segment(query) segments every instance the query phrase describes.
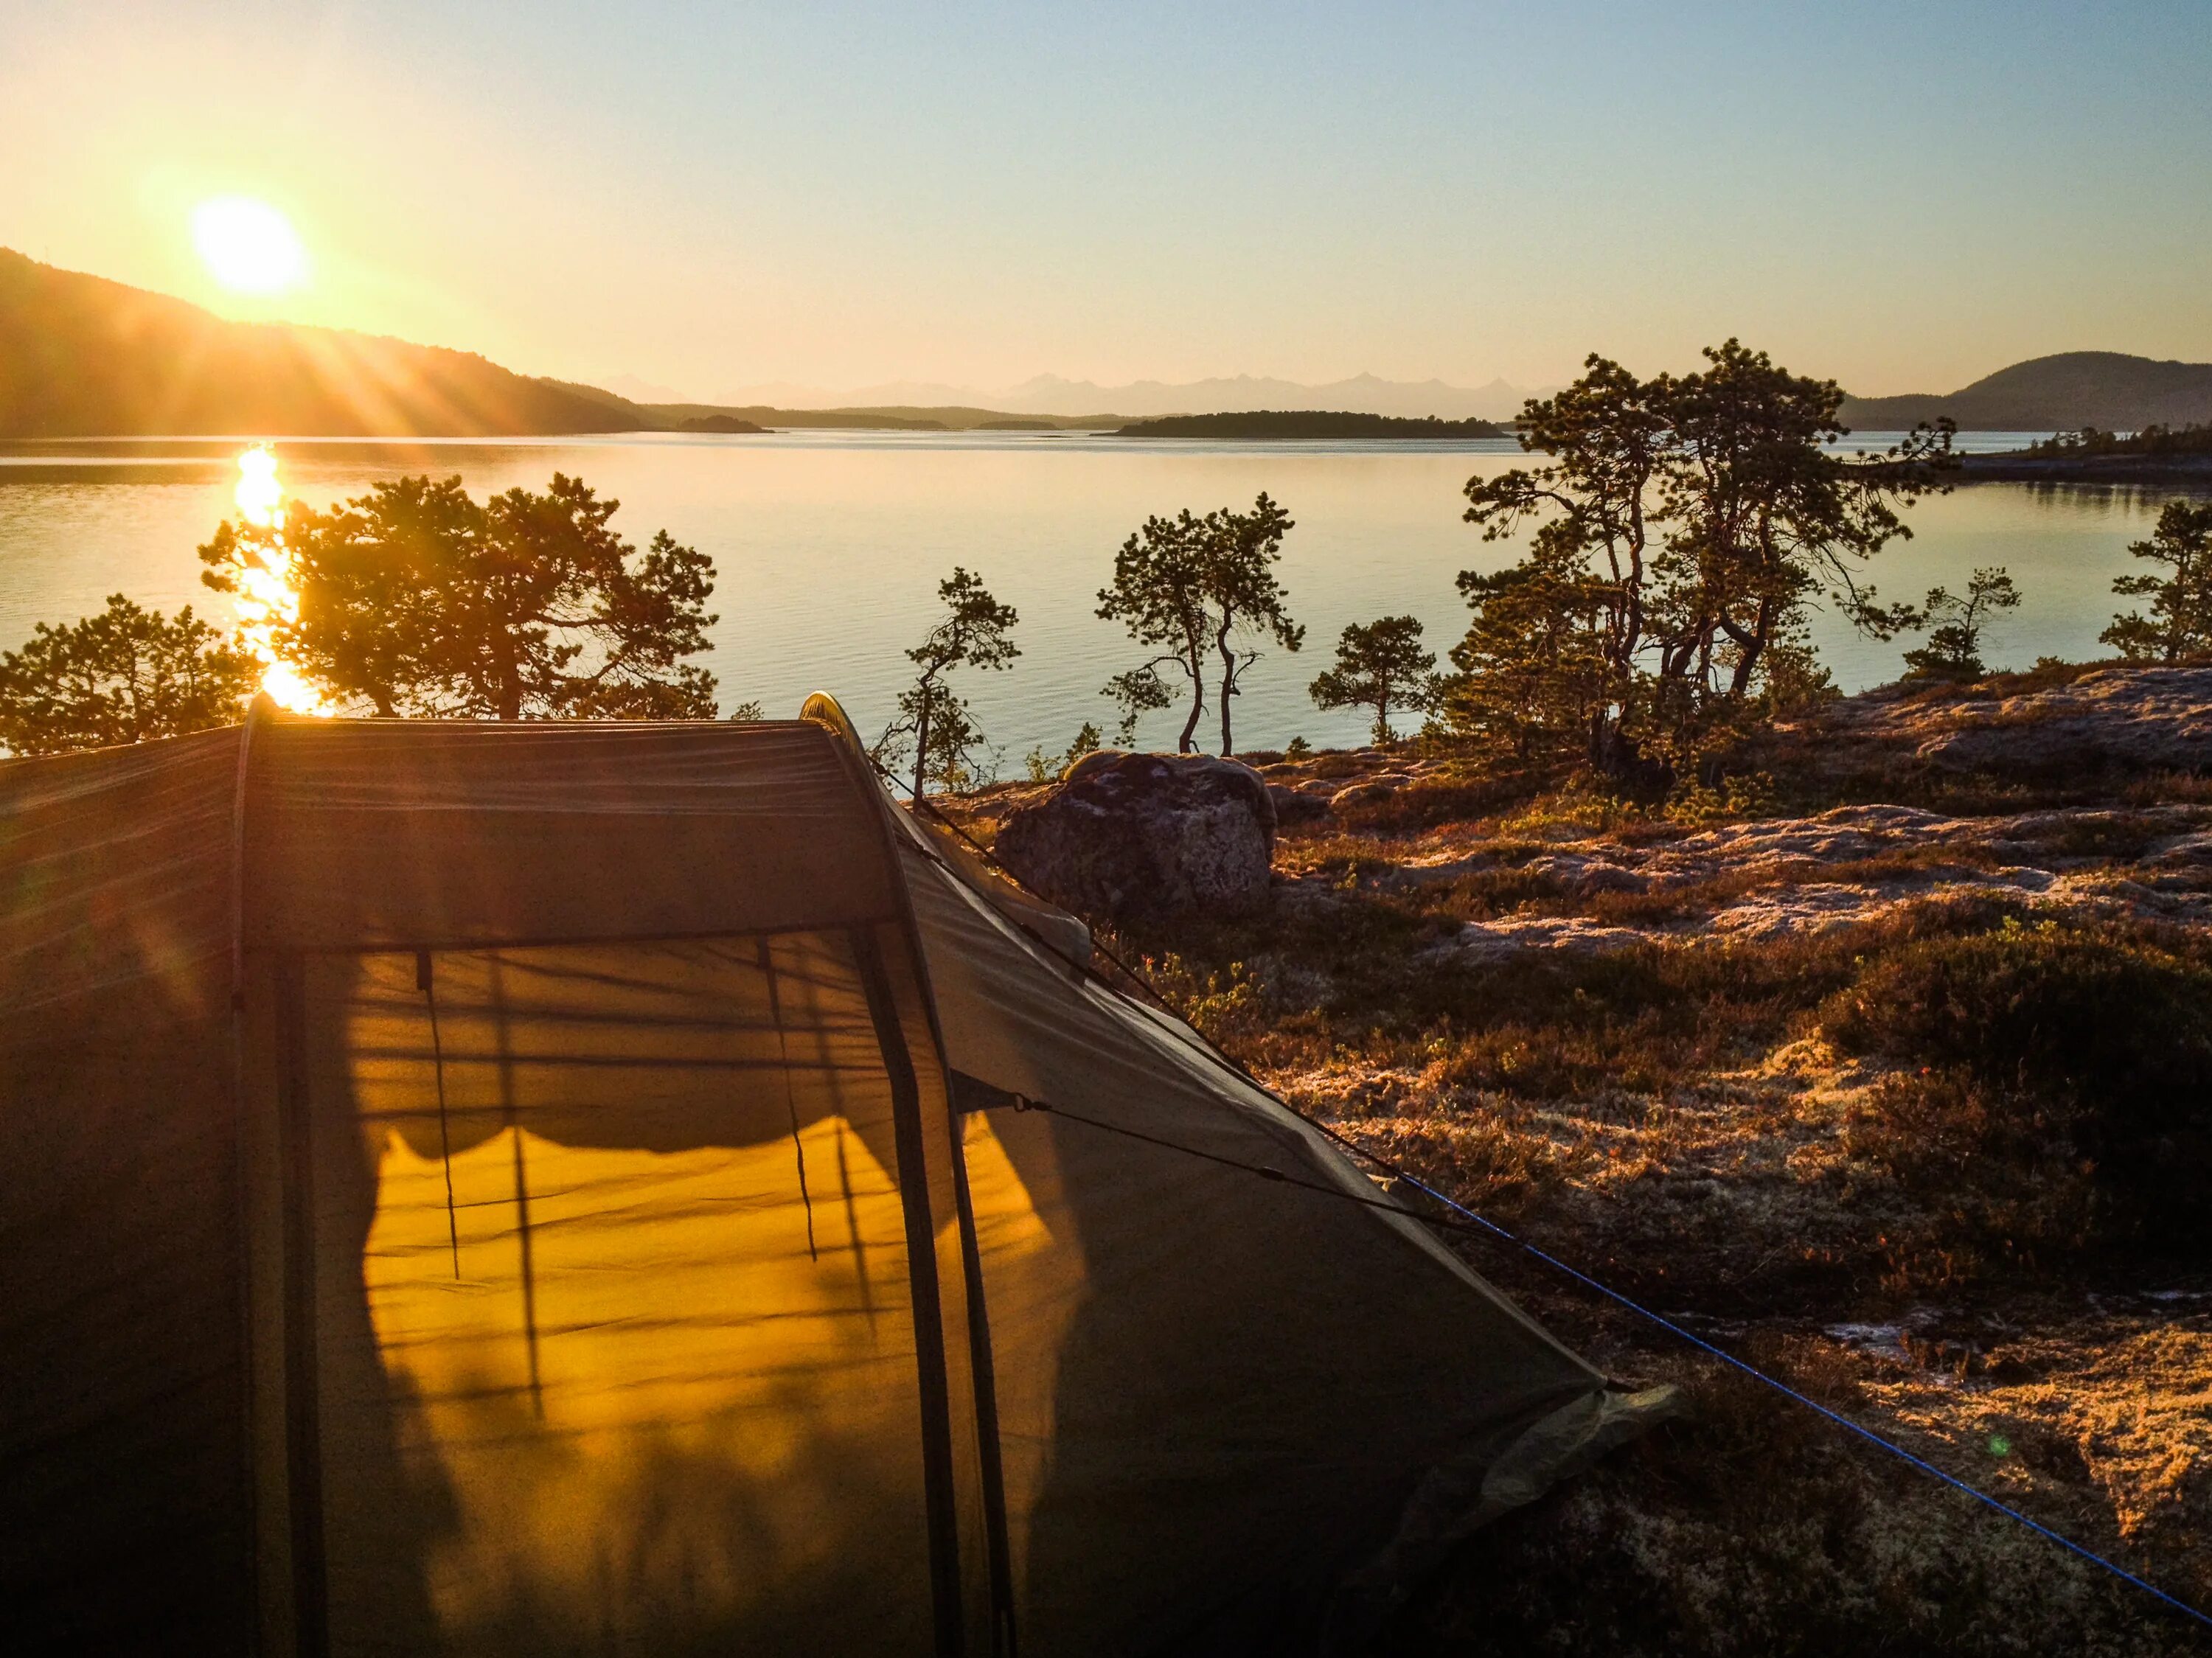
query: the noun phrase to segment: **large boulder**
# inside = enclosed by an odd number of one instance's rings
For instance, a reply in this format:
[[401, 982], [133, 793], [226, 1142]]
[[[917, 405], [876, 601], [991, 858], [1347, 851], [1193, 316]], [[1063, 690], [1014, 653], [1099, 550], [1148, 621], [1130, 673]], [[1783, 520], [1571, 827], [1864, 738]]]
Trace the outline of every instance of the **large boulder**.
[[1258, 906], [1267, 898], [1277, 817], [1265, 780], [1248, 765], [1205, 756], [1133, 753], [1106, 750], [1084, 756], [1046, 799], [1012, 813], [998, 833], [994, 853], [1027, 887], [1079, 914], [1133, 919], [1200, 910], [1239, 911]]

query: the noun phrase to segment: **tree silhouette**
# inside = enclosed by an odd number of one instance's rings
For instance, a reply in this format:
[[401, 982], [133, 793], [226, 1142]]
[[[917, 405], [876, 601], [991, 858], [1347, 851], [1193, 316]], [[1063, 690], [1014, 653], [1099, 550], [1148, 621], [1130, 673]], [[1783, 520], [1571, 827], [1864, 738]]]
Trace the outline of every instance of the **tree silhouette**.
[[[1582, 738], [1592, 764], [1607, 765], [1638, 713], [1638, 663], [1648, 645], [1650, 567], [1661, 545], [1656, 489], [1670, 450], [1664, 381], [1642, 382], [1618, 364], [1593, 354], [1581, 380], [1553, 397], [1527, 404], [1519, 435], [1523, 449], [1547, 456], [1543, 465], [1468, 482], [1465, 520], [1480, 526], [1486, 541], [1504, 540], [1531, 519], [1538, 521], [1522, 583], [1463, 572], [1458, 584], [1477, 614], [1477, 631], [1452, 656], [1465, 674], [1486, 672], [1492, 663], [1506, 677], [1494, 695], [1462, 684], [1455, 706], [1493, 733], [1509, 731], [1515, 751], [1525, 753], [1545, 721], [1567, 717], [1566, 739]], [[1571, 658], [1573, 691], [1562, 700], [1561, 665]]]
[[57, 628], [40, 623], [21, 649], [0, 654], [0, 740], [12, 754], [35, 755], [125, 744], [191, 732], [236, 721], [258, 683], [263, 665], [184, 607], [172, 621], [116, 594], [100, 613]]
[[1205, 599], [1206, 525], [1185, 508], [1173, 520], [1152, 516], [1117, 551], [1113, 582], [1098, 592], [1098, 616], [1122, 623], [1133, 641], [1157, 651], [1151, 661], [1109, 679], [1103, 693], [1121, 706], [1121, 737], [1124, 745], [1133, 741], [1135, 726], [1143, 713], [1170, 706], [1174, 699], [1159, 670], [1171, 663], [1188, 683], [1193, 703], [1177, 742], [1180, 753], [1192, 751], [1194, 733], [1205, 708], [1205, 654], [1212, 626]]
[[1922, 428], [1886, 457], [1851, 460], [1832, 452], [1827, 445], [1848, 434], [1837, 418], [1844, 394], [1836, 383], [1796, 376], [1733, 339], [1704, 352], [1710, 367], [1698, 374], [1655, 383], [1672, 435], [1660, 509], [1671, 525], [1661, 573], [1668, 587], [1658, 675], [1690, 692], [1683, 705], [1740, 705], [1750, 696], [1768, 648], [1785, 633], [1818, 588], [1833, 588], [1848, 616], [1871, 632], [1881, 633], [1891, 624], [1857, 580], [1857, 567], [1893, 538], [1911, 538], [1891, 501], [1909, 505], [1934, 488], [1951, 460], [1949, 426]]
[[1843, 392], [1832, 382], [1796, 376], [1733, 339], [1706, 351], [1707, 367], [1692, 375], [1643, 380], [1596, 355], [1573, 386], [1525, 406], [1521, 440], [1543, 463], [1468, 483], [1468, 519], [1496, 540], [1535, 521], [1528, 556], [1510, 581], [1470, 574], [1462, 583], [1477, 612], [1475, 629], [1454, 658], [1463, 670], [1446, 703], [1448, 724], [1467, 718], [1492, 735], [1510, 728], [1519, 750], [1580, 751], [1590, 764], [1615, 774], [1668, 769], [1705, 754], [1723, 733], [1746, 720], [1819, 691], [1821, 677], [1803, 642], [1803, 616], [1823, 590], [1863, 631], [1886, 638], [1917, 613], [1879, 605], [1858, 574], [1865, 560], [1909, 531], [1896, 510], [1942, 487], [1954, 460], [1948, 421], [1919, 428], [1881, 455], [1838, 453]]
[[1262, 653], [1251, 641], [1270, 638], [1287, 652], [1301, 649], [1305, 629], [1289, 618], [1286, 596], [1275, 574], [1281, 543], [1295, 523], [1262, 491], [1249, 514], [1221, 511], [1208, 514], [1209, 537], [1206, 594], [1216, 614], [1212, 641], [1220, 667], [1219, 697], [1222, 755], [1232, 756], [1231, 700], [1239, 694], [1241, 676]]
[[1260, 641], [1268, 638], [1291, 653], [1301, 648], [1304, 630], [1286, 614], [1287, 598], [1274, 572], [1283, 539], [1295, 523], [1262, 491], [1248, 513], [1220, 508], [1199, 519], [1185, 508], [1172, 520], [1153, 517], [1118, 550], [1113, 582], [1099, 592], [1098, 616], [1122, 623], [1133, 640], [1157, 651], [1150, 661], [1109, 680], [1103, 692], [1123, 707], [1122, 741], [1133, 741], [1135, 721], [1146, 711], [1168, 706], [1174, 701], [1160, 671], [1171, 665], [1183, 676], [1191, 694], [1191, 708], [1178, 740], [1179, 752], [1192, 752], [1198, 723], [1205, 710], [1210, 653], [1217, 667], [1223, 754], [1234, 753], [1231, 703], [1243, 673], [1261, 654]]
[[973, 771], [973, 750], [983, 739], [967, 704], [947, 683], [948, 675], [959, 667], [1005, 670], [1021, 652], [1007, 635], [1018, 621], [1017, 610], [995, 600], [975, 575], [959, 567], [937, 589], [946, 612], [920, 645], [906, 653], [921, 671], [914, 685], [899, 694], [898, 715], [886, 728], [874, 750], [879, 759], [892, 765], [910, 754], [913, 760], [912, 793], [918, 800], [933, 778], [947, 789], [957, 787]]
[[275, 629], [277, 652], [338, 702], [386, 715], [529, 718], [702, 719], [715, 715], [714, 677], [683, 659], [710, 648], [705, 631], [718, 619], [703, 609], [714, 581], [712, 560], [658, 531], [642, 555], [609, 526], [620, 502], [599, 499], [587, 484], [556, 472], [543, 494], [516, 488], [477, 504], [458, 478], [408, 477], [374, 484], [369, 493], [323, 512], [294, 501], [276, 525], [227, 520], [199, 550], [209, 586], [237, 592], [251, 568], [285, 571], [299, 598], [298, 617]]
[[1097, 725], [1085, 720], [1066, 750], [1059, 756], [1048, 756], [1040, 744], [1033, 746], [1024, 757], [1024, 767], [1029, 780], [1037, 785], [1052, 781], [1085, 756], [1100, 750], [1103, 738]]
[[2131, 544], [2128, 550], [2136, 557], [2168, 567], [2166, 574], [2126, 574], [2114, 580], [2113, 591], [2123, 596], [2150, 598], [2150, 615], [2119, 613], [2100, 637], [2130, 660], [2172, 662], [2212, 652], [2212, 503], [2175, 500], [2164, 506], [2152, 537]]
[[[1173, 706], [1175, 693], [1159, 672], [1157, 662], [1111, 677], [1100, 692], [1122, 709], [1117, 729], [1117, 741], [1125, 749], [1134, 743], [1137, 726], [1144, 714]], [[1181, 738], [1180, 750], [1188, 753], [1191, 746], [1190, 737], [1203, 707], [1201, 689]]]
[[1374, 708], [1373, 738], [1379, 744], [1395, 740], [1389, 718], [1393, 707], [1419, 710], [1431, 706], [1435, 695], [1435, 654], [1422, 647], [1423, 624], [1413, 616], [1386, 616], [1367, 624], [1348, 624], [1340, 634], [1334, 665], [1312, 681], [1309, 695], [1322, 710], [1356, 706]]
[[1521, 760], [1585, 756], [1620, 708], [1617, 672], [1605, 649], [1604, 619], [1608, 594], [1573, 561], [1555, 554], [1532, 558], [1493, 574], [1462, 571], [1457, 583], [1473, 613], [1468, 632], [1449, 653], [1456, 673], [1441, 682], [1437, 701], [1448, 729]]
[[1942, 586], [1930, 589], [1912, 625], [1930, 628], [1926, 644], [1904, 653], [1909, 677], [1969, 680], [1982, 677], [1987, 671], [1980, 654], [1983, 632], [1992, 611], [2017, 608], [2021, 597], [2009, 575], [2002, 567], [1975, 569], [1964, 595], [1954, 595]]

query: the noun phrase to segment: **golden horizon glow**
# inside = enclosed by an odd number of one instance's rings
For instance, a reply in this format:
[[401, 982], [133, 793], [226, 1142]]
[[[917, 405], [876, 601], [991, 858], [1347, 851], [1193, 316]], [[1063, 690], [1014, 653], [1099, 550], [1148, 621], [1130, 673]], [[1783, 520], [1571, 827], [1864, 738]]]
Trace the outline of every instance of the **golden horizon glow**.
[[191, 216], [194, 245], [211, 275], [225, 288], [238, 293], [261, 295], [278, 295], [300, 285], [307, 276], [307, 252], [287, 217], [278, 210], [253, 197], [220, 197], [200, 203]]
[[[289, 556], [280, 532], [270, 537], [270, 556], [240, 563], [235, 573], [235, 609], [241, 645], [264, 665], [258, 689], [290, 712], [326, 715], [331, 711], [320, 693], [282, 658], [276, 646], [277, 631], [298, 619], [299, 600]], [[257, 528], [275, 529], [280, 525], [283, 490], [277, 477], [277, 457], [266, 445], [257, 445], [239, 455], [240, 477], [233, 495], [241, 518]]]

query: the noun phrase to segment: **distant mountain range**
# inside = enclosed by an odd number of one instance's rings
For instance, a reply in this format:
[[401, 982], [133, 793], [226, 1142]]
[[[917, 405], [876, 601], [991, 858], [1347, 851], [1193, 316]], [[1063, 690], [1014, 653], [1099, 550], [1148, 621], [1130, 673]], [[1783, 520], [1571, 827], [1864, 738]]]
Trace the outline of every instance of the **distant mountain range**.
[[614, 431], [647, 423], [601, 398], [514, 374], [476, 355], [330, 329], [230, 322], [177, 299], [43, 264], [0, 248], [0, 437], [272, 434], [394, 436], [453, 436]]
[[[1498, 380], [1477, 388], [1455, 387], [1438, 380], [1398, 383], [1365, 373], [1350, 379], [1317, 385], [1247, 375], [1176, 383], [1146, 380], [1111, 386], [1046, 374], [996, 392], [933, 382], [895, 382], [840, 392], [786, 382], [744, 388], [730, 395], [727, 406], [770, 406], [790, 410], [824, 410], [839, 407], [896, 407], [987, 406], [1001, 413], [1075, 418], [1103, 410], [1130, 419], [1268, 410], [1331, 410], [1413, 418], [1505, 419], [1516, 415], [1532, 392]], [[617, 388], [635, 396], [642, 382], [617, 382]]]
[[1947, 415], [1966, 430], [2049, 432], [2094, 427], [2107, 430], [2137, 430], [2152, 424], [2180, 425], [2212, 421], [2212, 364], [2194, 364], [2113, 353], [2085, 351], [2054, 355], [2014, 364], [1948, 395], [1923, 394], [1845, 400], [1841, 416], [1856, 430], [1897, 430]]

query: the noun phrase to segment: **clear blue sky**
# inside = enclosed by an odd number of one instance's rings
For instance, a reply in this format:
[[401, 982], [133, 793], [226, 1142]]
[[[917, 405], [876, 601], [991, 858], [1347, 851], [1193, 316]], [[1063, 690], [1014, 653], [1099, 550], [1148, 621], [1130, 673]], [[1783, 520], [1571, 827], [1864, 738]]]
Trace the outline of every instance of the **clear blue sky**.
[[[1556, 382], [1593, 349], [1656, 370], [1731, 332], [1864, 392], [1948, 388], [2021, 357], [2081, 347], [2212, 359], [2212, 5], [1897, 5], [859, 7], [700, 3], [0, 3], [0, 244], [252, 316], [284, 315], [464, 345], [537, 373], [640, 375], [699, 395], [774, 380], [841, 387], [902, 378], [1002, 386], [1042, 371], [1107, 381], [1235, 373]], [[197, 263], [185, 225], [195, 201], [224, 191], [263, 197], [292, 216], [313, 260], [309, 286], [270, 301], [223, 295]]]

